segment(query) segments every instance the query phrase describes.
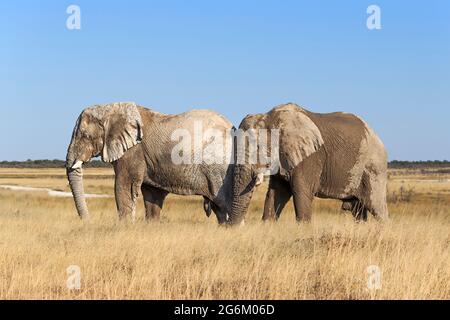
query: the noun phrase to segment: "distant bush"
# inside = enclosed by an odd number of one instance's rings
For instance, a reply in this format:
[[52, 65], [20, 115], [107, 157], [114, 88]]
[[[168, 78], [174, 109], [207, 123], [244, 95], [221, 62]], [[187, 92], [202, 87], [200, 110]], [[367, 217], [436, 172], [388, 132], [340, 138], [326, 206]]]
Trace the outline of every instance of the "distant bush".
[[[46, 160], [33, 160], [29, 159], [25, 161], [0, 161], [0, 168], [65, 168], [65, 161], [56, 159], [52, 160], [44, 159]], [[111, 167], [111, 164], [103, 162], [99, 160], [94, 160], [85, 164], [84, 167], [91, 168]]]
[[407, 187], [401, 186], [398, 192], [393, 192], [388, 194], [387, 199], [389, 203], [400, 203], [404, 202], [409, 203], [413, 199], [416, 194], [415, 190], [414, 192], [414, 187]]
[[389, 168], [396, 169], [411, 169], [432, 168], [446, 168], [450, 167], [450, 161], [445, 160], [443, 161], [436, 160], [434, 161], [402, 161], [394, 160], [389, 163]]

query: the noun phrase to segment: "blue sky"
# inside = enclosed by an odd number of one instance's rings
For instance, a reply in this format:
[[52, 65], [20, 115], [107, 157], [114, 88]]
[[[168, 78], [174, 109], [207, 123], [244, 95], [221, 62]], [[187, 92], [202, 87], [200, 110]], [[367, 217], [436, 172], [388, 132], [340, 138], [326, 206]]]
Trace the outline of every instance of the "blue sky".
[[[120, 101], [133, 101], [166, 113], [177, 113], [194, 108], [210, 108], [222, 113], [237, 125], [246, 114], [265, 111], [283, 102], [296, 102], [315, 112], [347, 111], [356, 113], [365, 118], [384, 140], [391, 159], [416, 160], [450, 159], [450, 1], [286, 1], [97, 1], [73, 0], [69, 1], [13, 1], [0, 3], [0, 86], [1, 90], [0, 115], [0, 160], [17, 160], [51, 158], [64, 158], [75, 120], [83, 108], [93, 104]], [[381, 7], [381, 30], [368, 30], [366, 26], [367, 8], [371, 3]], [[67, 6], [75, 4], [81, 7], [81, 30], [66, 29]]]

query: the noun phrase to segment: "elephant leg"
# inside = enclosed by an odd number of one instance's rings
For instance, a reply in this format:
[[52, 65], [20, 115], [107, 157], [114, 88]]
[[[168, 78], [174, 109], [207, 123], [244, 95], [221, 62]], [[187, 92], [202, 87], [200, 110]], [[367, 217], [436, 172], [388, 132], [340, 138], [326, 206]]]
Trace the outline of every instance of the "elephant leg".
[[160, 212], [163, 206], [164, 201], [169, 192], [156, 188], [146, 185], [142, 185], [141, 190], [143, 195], [146, 212], [145, 215], [146, 220], [158, 220], [160, 217]]
[[297, 222], [301, 222], [303, 221], [308, 222], [311, 220], [312, 212], [312, 205], [314, 197], [314, 192], [311, 191], [309, 186], [303, 178], [299, 177], [294, 177], [294, 180], [292, 182], [292, 191], [295, 210], [296, 218]]
[[308, 222], [311, 220], [312, 212], [312, 205], [314, 196], [306, 193], [300, 192], [299, 193], [293, 192], [293, 196], [296, 218], [297, 222]]
[[136, 200], [139, 195], [138, 191], [140, 187], [141, 183], [139, 182], [130, 182], [128, 178], [120, 175], [116, 175], [115, 186], [115, 192], [116, 204], [119, 218], [123, 218], [127, 216], [131, 216], [133, 220], [135, 216]]
[[288, 183], [274, 176], [270, 176], [269, 188], [267, 192], [264, 206], [264, 210], [262, 220], [264, 221], [271, 220], [269, 221], [277, 220], [286, 204], [292, 196], [292, 192]]
[[386, 183], [387, 179], [386, 177], [370, 177], [370, 189], [371, 191], [367, 197], [367, 207], [368, 209], [374, 217], [376, 219], [380, 221], [387, 220], [389, 215], [388, 211], [386, 190], [387, 191]]
[[130, 215], [134, 220], [135, 216], [136, 201], [139, 195], [139, 191], [143, 181], [143, 171], [140, 165], [130, 165], [131, 162], [126, 158], [131, 156], [133, 154], [129, 153], [124, 156], [124, 157], [113, 163], [115, 174], [115, 195], [117, 210], [120, 219]]
[[316, 193], [317, 193], [320, 186], [321, 169], [317, 168], [319, 162], [316, 161], [313, 157], [309, 157], [294, 169], [291, 180], [291, 187], [294, 203], [296, 218], [298, 222], [305, 221], [307, 222], [311, 220], [312, 212], [312, 204]]
[[376, 220], [381, 221], [387, 220], [388, 218], [388, 209], [387, 204], [385, 199], [377, 199], [376, 201], [372, 201], [372, 202], [368, 208], [368, 209]]

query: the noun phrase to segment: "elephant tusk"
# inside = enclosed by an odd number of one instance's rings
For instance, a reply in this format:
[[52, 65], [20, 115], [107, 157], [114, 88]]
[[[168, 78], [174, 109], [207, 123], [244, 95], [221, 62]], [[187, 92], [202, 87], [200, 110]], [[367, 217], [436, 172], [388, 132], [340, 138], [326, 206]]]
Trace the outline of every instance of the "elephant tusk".
[[75, 164], [70, 168], [73, 169], [78, 169], [82, 167], [83, 163], [84, 162], [79, 160], [75, 162]]
[[264, 173], [259, 173], [257, 176], [256, 182], [255, 185], [258, 186], [264, 181]]

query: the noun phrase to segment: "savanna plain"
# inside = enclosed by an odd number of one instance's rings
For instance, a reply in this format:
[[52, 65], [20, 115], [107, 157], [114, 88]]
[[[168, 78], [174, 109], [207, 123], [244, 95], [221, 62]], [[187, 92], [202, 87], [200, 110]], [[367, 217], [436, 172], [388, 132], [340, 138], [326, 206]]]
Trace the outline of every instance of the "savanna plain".
[[[22, 190], [0, 187], [0, 299], [450, 299], [450, 170], [390, 170], [388, 187], [390, 220], [382, 225], [371, 219], [366, 223], [355, 223], [350, 214], [342, 212], [338, 201], [315, 199], [312, 223], [296, 224], [292, 202], [285, 209], [277, 223], [262, 223], [261, 218], [267, 182], [257, 189], [248, 212], [245, 226], [236, 228], [219, 227], [213, 214], [208, 220], [203, 211], [202, 198], [171, 195], [167, 199], [159, 222], [145, 222], [142, 197], [137, 208], [136, 220], [118, 221], [113, 194], [114, 177], [112, 169], [85, 169], [85, 193], [110, 195], [112, 197], [87, 199], [92, 219], [85, 223], [77, 217], [72, 198], [52, 195], [45, 191]], [[5, 169], [0, 169], [0, 185], [36, 187], [69, 192], [64, 169]], [[80, 266], [81, 288], [67, 289], [67, 268], [72, 265]], [[371, 276], [366, 269], [373, 264], [381, 271], [378, 286], [367, 288]]]

